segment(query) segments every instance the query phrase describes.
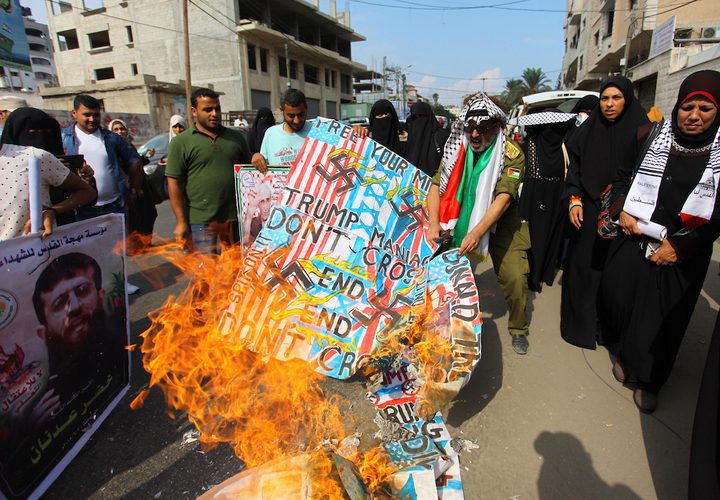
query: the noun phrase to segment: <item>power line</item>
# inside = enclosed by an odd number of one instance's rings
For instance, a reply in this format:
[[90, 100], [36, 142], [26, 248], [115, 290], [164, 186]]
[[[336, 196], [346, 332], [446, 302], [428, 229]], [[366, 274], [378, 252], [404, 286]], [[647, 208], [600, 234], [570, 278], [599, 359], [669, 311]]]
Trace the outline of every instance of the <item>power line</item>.
[[[507, 77], [503, 76], [495, 77], [472, 77], [474, 78], [466, 77], [448, 76], [444, 76], [420, 72], [412, 70], [407, 70], [407, 73], [411, 73], [420, 75], [425, 76], [429, 76], [443, 79], [458, 80], [480, 81], [489, 80], [506, 80], [513, 79], [522, 78], [522, 75], [512, 76]], [[557, 69], [555, 70], [543, 71], [546, 75], [562, 71], [562, 69]]]
[[[421, 4], [407, 0], [396, 0], [406, 5], [397, 5], [375, 2], [367, 0], [349, 0], [350, 2], [386, 8], [422, 10], [431, 11], [461, 11], [487, 9], [521, 12], [558, 13], [566, 13], [568, 10], [540, 8], [520, 7], [512, 7], [508, 5], [522, 3], [522, 1], [509, 2], [500, 4], [465, 6], [434, 6], [426, 4]], [[572, 13], [601, 13], [610, 11], [601, 10], [584, 9], [580, 10], [573, 10]], [[611, 9], [615, 12], [631, 12], [637, 9]], [[679, 8], [685, 5], [695, 2], [699, 0], [692, 0], [672, 9]]]

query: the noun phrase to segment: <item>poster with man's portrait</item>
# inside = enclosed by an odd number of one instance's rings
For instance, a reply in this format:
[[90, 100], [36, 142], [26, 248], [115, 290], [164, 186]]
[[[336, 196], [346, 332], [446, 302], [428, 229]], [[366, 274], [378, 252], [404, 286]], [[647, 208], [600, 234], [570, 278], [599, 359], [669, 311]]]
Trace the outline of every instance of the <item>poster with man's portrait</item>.
[[57, 228], [51, 236], [41, 239], [37, 234], [0, 242], [0, 492], [8, 498], [23, 498], [41, 495], [80, 450], [129, 388], [129, 332], [125, 275], [124, 224], [122, 215], [109, 215]]
[[252, 244], [269, 216], [271, 210], [281, 197], [289, 171], [289, 166], [269, 166], [267, 173], [263, 174], [251, 166], [235, 165], [236, 200], [239, 219], [240, 238], [244, 246], [248, 246]]

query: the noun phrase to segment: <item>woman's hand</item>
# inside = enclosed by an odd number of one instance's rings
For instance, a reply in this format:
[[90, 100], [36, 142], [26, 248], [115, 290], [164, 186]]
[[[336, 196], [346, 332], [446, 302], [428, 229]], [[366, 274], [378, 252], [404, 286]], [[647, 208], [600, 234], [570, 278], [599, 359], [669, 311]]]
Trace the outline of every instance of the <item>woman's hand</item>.
[[627, 235], [640, 235], [641, 233], [637, 223], [637, 219], [631, 215], [623, 211], [619, 215], [619, 224], [621, 228], [623, 233]]
[[582, 205], [577, 205], [572, 207], [569, 211], [569, 218], [571, 223], [576, 229], [580, 229], [583, 221], [583, 209]]
[[667, 240], [663, 240], [660, 246], [649, 258], [650, 261], [659, 266], [668, 266], [676, 264], [678, 261], [678, 256], [673, 246]]

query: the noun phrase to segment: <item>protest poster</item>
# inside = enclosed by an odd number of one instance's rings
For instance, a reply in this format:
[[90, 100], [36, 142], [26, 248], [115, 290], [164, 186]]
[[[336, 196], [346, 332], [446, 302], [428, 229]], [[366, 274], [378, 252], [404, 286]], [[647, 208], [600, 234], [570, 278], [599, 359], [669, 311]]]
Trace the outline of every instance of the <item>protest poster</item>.
[[129, 339], [125, 274], [124, 220], [122, 215], [108, 215], [56, 228], [52, 235], [42, 239], [36, 234], [0, 242], [0, 442], [0, 490], [6, 498], [38, 498], [77, 454], [129, 388], [129, 352], [125, 349]]
[[[288, 177], [281, 202], [272, 209], [262, 230], [247, 253], [244, 265], [238, 274], [218, 329], [228, 341], [241, 343], [251, 350], [282, 360], [300, 358], [312, 363], [317, 371], [331, 377], [344, 379], [353, 375], [362, 361], [373, 353], [386, 333], [396, 324], [426, 308], [428, 293], [427, 266], [438, 245], [425, 239], [428, 217], [424, 203], [431, 179], [401, 157], [369, 138], [356, 136], [351, 128], [333, 120], [317, 118]], [[458, 277], [446, 285], [448, 289], [461, 283], [460, 295], [472, 294], [477, 303], [477, 292], [467, 288], [468, 273], [473, 278], [466, 258], [454, 263], [465, 271], [447, 275]], [[475, 316], [467, 316], [470, 339], [476, 353], [468, 367], [472, 368], [479, 357], [480, 309], [475, 302]], [[440, 273], [453, 263], [434, 264]], [[467, 380], [468, 372], [456, 380], [461, 384]], [[447, 334], [448, 343], [455, 341], [457, 336]]]
[[264, 174], [250, 165], [234, 164], [237, 212], [239, 217], [239, 224], [240, 240], [244, 246], [248, 246], [254, 242], [262, 227], [269, 216], [271, 208], [280, 200], [290, 168], [286, 166], [268, 166], [268, 171]]

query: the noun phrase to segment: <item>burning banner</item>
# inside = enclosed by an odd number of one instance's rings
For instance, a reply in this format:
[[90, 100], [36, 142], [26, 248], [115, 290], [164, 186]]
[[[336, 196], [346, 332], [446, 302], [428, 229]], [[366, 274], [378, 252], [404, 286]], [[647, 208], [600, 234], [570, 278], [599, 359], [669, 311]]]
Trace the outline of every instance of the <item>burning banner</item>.
[[[457, 458], [447, 444], [449, 436], [437, 411], [447, 404], [467, 381], [480, 356], [481, 324], [478, 297], [468, 260], [453, 250], [432, 258], [437, 246], [424, 238], [428, 223], [424, 200], [431, 180], [400, 156], [338, 122], [320, 118], [315, 123], [287, 180], [281, 201], [270, 210], [263, 227], [249, 250], [227, 249], [218, 259], [198, 255], [177, 259], [177, 264], [191, 276], [191, 288], [153, 316], [153, 327], [144, 334], [144, 365], [152, 374], [151, 384], [162, 387], [172, 408], [184, 410], [201, 431], [200, 440], [207, 445], [228, 442], [249, 466], [267, 465], [268, 474], [281, 475], [299, 459], [306, 471], [317, 470], [319, 461], [342, 476], [331, 454], [340, 452], [327, 443], [339, 443], [352, 429], [348, 402], [326, 395], [319, 386], [322, 375], [345, 380], [360, 370], [374, 387], [389, 371], [411, 366], [414, 375], [398, 388], [386, 389], [394, 396], [379, 409], [382, 420], [407, 427], [400, 440], [409, 449], [422, 443], [423, 451], [403, 458], [388, 447], [378, 460], [378, 448], [351, 456], [364, 483], [387, 488], [393, 471], [420, 464], [397, 491], [416, 481], [448, 483], [436, 490], [446, 498], [462, 497]], [[268, 482], [252, 468], [236, 477], [260, 493]], [[215, 489], [220, 499], [236, 487], [225, 483]], [[234, 282], [227, 278], [227, 269], [238, 270]], [[295, 474], [294, 478], [304, 484], [308, 475]], [[276, 422], [278, 411], [283, 417], [282, 428]], [[402, 420], [403, 408], [413, 416]], [[428, 428], [437, 439], [427, 439]]]
[[125, 241], [123, 216], [109, 215], [57, 228], [47, 239], [31, 235], [0, 242], [0, 269], [3, 273], [0, 288], [0, 490], [7, 498], [24, 498], [41, 495], [84, 445], [129, 388], [129, 368], [127, 306], [125, 289], [124, 252], [114, 252]]

